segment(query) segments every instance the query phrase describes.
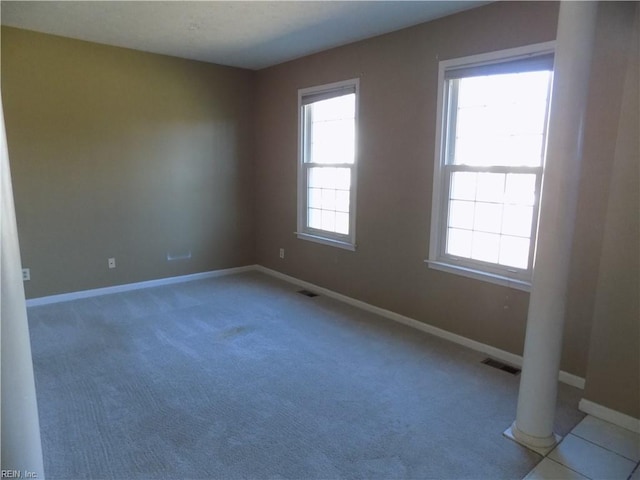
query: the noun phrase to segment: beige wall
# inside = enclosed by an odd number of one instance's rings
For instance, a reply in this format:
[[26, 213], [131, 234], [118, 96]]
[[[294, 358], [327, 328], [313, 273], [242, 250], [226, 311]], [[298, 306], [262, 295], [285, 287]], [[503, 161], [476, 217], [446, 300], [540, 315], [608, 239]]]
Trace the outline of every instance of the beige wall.
[[601, 252], [609, 187], [615, 150], [623, 88], [627, 64], [628, 34], [634, 6], [634, 2], [601, 2], [599, 6], [590, 81], [585, 130], [582, 169], [567, 301], [566, 320], [566, 339], [563, 352], [563, 364], [580, 366], [581, 376], [586, 373], [587, 360]]
[[[634, 36], [627, 37], [629, 61], [622, 97], [622, 107], [619, 119], [613, 170], [610, 186], [610, 194], [606, 211], [605, 229], [595, 303], [593, 329], [589, 356], [585, 398], [636, 418], [640, 418], [640, 212], [640, 147], [639, 143], [640, 121], [639, 71], [640, 65], [638, 30], [640, 11], [636, 5]], [[620, 22], [622, 35], [629, 35], [633, 15], [628, 7], [625, 22]]]
[[[435, 132], [435, 115], [438, 60], [447, 59], [552, 40], [556, 32], [558, 4], [545, 2], [501, 2], [277, 66], [258, 72], [256, 168], [257, 172], [257, 263], [516, 354], [522, 353], [528, 303], [528, 293], [429, 269], [423, 262], [428, 253]], [[297, 239], [293, 233], [296, 229], [297, 89], [355, 77], [360, 77], [360, 147], [357, 210], [357, 252], [346, 251]], [[581, 207], [577, 217], [562, 368], [577, 375], [585, 376], [603, 222], [616, 128], [601, 123], [618, 115], [620, 103], [618, 84], [622, 84], [624, 63], [605, 40], [612, 25], [600, 20], [590, 101], [583, 175], [581, 182]], [[287, 252], [284, 261], [277, 257], [281, 246]]]
[[[253, 263], [252, 137], [254, 73], [241, 70], [2, 27], [2, 88], [23, 266], [31, 268], [32, 281], [25, 283], [28, 298], [236, 266]], [[179, 254], [192, 251], [192, 259], [168, 262], [166, 253]], [[117, 269], [107, 269], [107, 257], [116, 257]]]

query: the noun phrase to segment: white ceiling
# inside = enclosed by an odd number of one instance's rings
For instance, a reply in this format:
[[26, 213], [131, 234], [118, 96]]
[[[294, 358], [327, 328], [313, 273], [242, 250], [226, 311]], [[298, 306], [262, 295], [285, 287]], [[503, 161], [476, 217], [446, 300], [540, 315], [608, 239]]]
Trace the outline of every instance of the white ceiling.
[[1, 0], [1, 23], [6, 25], [79, 39], [220, 64], [253, 69], [260, 69], [320, 51], [403, 28], [488, 3], [488, 1], [13, 1]]

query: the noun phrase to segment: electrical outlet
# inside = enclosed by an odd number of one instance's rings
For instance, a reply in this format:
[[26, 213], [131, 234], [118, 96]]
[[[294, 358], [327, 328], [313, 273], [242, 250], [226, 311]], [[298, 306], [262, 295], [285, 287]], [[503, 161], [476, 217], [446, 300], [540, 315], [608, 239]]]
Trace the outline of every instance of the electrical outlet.
[[23, 281], [30, 281], [30, 270], [29, 268], [25, 268], [23, 269], [22, 270], [22, 275]]
[[115, 258], [109, 258], [108, 261], [108, 267], [109, 269], [113, 269], [116, 268], [116, 263]]
[[279, 253], [279, 255], [280, 259], [284, 259], [285, 257], [285, 252], [284, 248], [280, 248]]

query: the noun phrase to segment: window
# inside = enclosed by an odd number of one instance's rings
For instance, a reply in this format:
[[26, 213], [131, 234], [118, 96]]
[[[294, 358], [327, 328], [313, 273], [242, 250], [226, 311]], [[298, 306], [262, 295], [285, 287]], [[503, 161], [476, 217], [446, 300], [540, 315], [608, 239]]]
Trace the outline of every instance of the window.
[[348, 249], [355, 250], [355, 215], [357, 148], [356, 140], [358, 80], [355, 79], [323, 86], [299, 90], [299, 159], [298, 182], [298, 238], [304, 239]]
[[438, 106], [438, 122], [430, 251], [428, 263], [431, 267], [526, 290], [530, 287], [535, 247], [539, 203], [543, 172], [546, 137], [553, 71], [553, 43], [539, 45], [484, 55], [440, 62]]

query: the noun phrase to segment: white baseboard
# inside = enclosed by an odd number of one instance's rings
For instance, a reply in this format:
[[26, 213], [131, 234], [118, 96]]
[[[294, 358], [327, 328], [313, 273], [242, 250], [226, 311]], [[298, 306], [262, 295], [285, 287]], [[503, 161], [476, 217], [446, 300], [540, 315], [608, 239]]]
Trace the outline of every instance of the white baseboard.
[[185, 275], [152, 280], [113, 286], [67, 293], [29, 299], [25, 302], [27, 307], [39, 306], [80, 299], [147, 288], [192, 281], [223, 276], [257, 270], [255, 265], [244, 266]]
[[[341, 294], [336, 292], [256, 264], [255, 269], [263, 273], [338, 300], [348, 304], [414, 328], [472, 349], [504, 362], [518, 367], [522, 366], [523, 358], [520, 356], [436, 327], [402, 315]], [[561, 370], [559, 374], [559, 381], [580, 389], [584, 389], [585, 379]]]
[[559, 373], [559, 381], [568, 385], [584, 390], [585, 386], [585, 378], [561, 370]]
[[583, 398], [579, 403], [579, 410], [583, 412], [608, 422], [636, 433], [640, 434], [640, 419], [633, 417]]

